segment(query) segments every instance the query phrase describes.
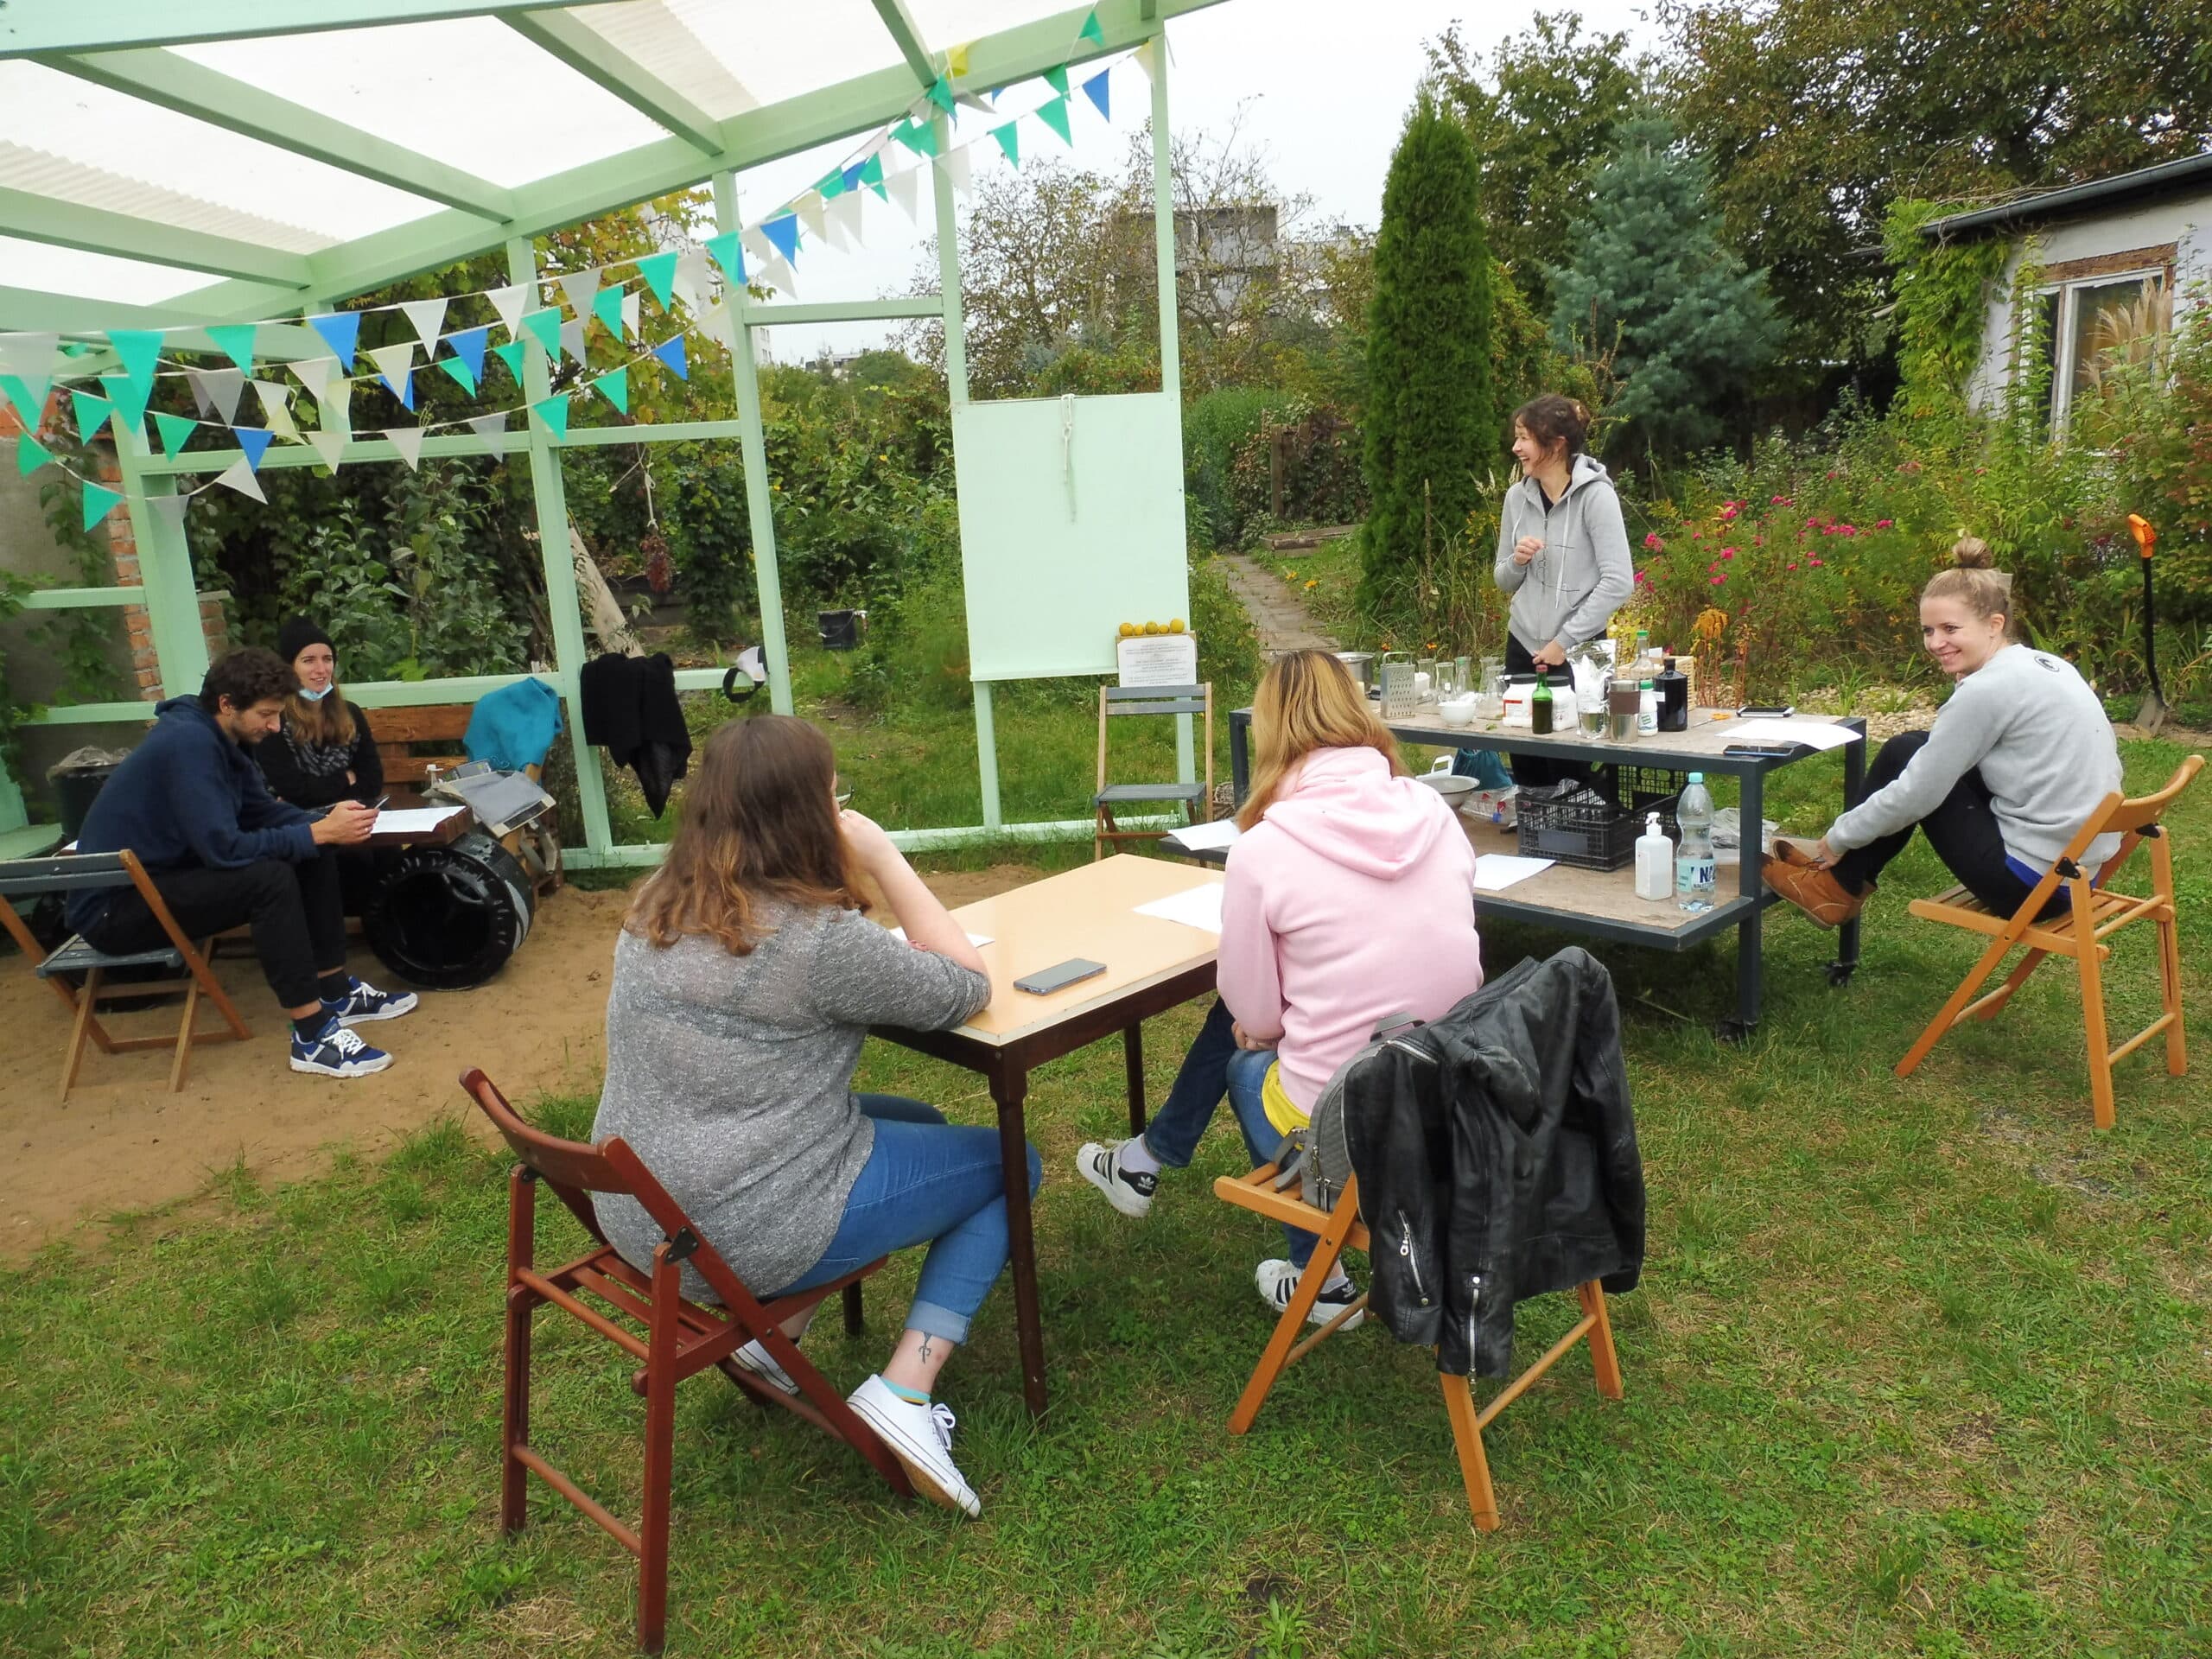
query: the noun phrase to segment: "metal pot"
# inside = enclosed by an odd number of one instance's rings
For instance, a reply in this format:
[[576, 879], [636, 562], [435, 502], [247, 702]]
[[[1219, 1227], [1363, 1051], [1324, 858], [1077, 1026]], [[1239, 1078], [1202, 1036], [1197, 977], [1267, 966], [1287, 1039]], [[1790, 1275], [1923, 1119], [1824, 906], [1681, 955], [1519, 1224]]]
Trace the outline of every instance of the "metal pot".
[[1376, 683], [1377, 653], [1370, 652], [1341, 651], [1335, 653], [1339, 661], [1343, 662], [1362, 690], [1363, 695], [1372, 695]]

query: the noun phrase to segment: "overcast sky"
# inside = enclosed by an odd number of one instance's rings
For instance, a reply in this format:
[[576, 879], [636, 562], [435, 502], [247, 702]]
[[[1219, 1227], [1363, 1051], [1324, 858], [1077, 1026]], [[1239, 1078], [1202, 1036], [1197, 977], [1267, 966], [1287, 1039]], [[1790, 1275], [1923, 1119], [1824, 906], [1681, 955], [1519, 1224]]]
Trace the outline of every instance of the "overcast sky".
[[[1246, 146], [1262, 150], [1280, 189], [1315, 198], [1315, 222], [1376, 223], [1387, 163], [1426, 57], [1422, 47], [1455, 21], [1482, 54], [1528, 25], [1528, 10], [1436, 0], [1227, 0], [1171, 24], [1170, 122], [1179, 135], [1224, 134], [1242, 112]], [[821, 249], [802, 258], [799, 297], [805, 300], [855, 299], [907, 290], [922, 239], [893, 208], [868, 218], [865, 251], [848, 255]], [[1071, 163], [1110, 171], [1118, 167], [1127, 134], [1141, 129], [1147, 112], [1141, 73], [1129, 65], [1114, 73], [1112, 128], [1092, 118], [1077, 125]], [[805, 360], [821, 348], [855, 349], [884, 339], [881, 325], [777, 328], [771, 337], [772, 355], [782, 362]], [[817, 178], [842, 157], [820, 150], [747, 175], [747, 217]], [[1656, 42], [1642, 6], [1620, 0], [1586, 0], [1579, 8], [1589, 30], [1623, 30], [1639, 48]], [[1024, 143], [1033, 135], [1052, 152], [1068, 153], [1033, 123], [1023, 123]]]

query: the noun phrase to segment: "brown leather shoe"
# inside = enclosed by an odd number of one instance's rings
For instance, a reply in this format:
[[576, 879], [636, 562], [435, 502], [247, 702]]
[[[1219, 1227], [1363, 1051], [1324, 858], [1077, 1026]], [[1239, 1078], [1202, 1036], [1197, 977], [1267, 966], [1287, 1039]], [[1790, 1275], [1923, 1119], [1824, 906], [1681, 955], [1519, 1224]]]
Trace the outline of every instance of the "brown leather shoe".
[[1790, 867], [1813, 867], [1818, 842], [1800, 837], [1778, 836], [1774, 837], [1772, 857]]
[[1833, 928], [1858, 917], [1875, 887], [1870, 882], [1865, 893], [1854, 894], [1846, 889], [1832, 870], [1785, 862], [1780, 856], [1770, 855], [1763, 860], [1762, 873], [1767, 886], [1821, 926]]

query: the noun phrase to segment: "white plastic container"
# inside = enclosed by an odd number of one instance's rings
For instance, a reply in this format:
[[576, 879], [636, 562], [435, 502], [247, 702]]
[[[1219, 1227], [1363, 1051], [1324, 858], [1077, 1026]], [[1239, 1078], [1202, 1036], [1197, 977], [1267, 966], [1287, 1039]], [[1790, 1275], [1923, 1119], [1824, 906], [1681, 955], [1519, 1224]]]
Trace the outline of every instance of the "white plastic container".
[[1674, 843], [1662, 831], [1657, 812], [1648, 813], [1646, 831], [1635, 842], [1636, 892], [1640, 899], [1662, 902], [1673, 896], [1675, 879]]
[[1650, 678], [1645, 678], [1640, 683], [1637, 732], [1640, 736], [1656, 735], [1658, 730], [1658, 703], [1655, 683]]

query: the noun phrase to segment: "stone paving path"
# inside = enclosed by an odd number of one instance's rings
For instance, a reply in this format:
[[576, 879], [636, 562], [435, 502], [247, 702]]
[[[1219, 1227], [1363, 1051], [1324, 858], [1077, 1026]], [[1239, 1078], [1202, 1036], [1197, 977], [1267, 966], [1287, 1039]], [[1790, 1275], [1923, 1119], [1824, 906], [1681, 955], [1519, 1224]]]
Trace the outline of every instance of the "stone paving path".
[[1336, 642], [1318, 630], [1296, 591], [1277, 575], [1242, 553], [1223, 553], [1217, 555], [1231, 587], [1255, 624], [1263, 656], [1306, 648], [1335, 650]]

